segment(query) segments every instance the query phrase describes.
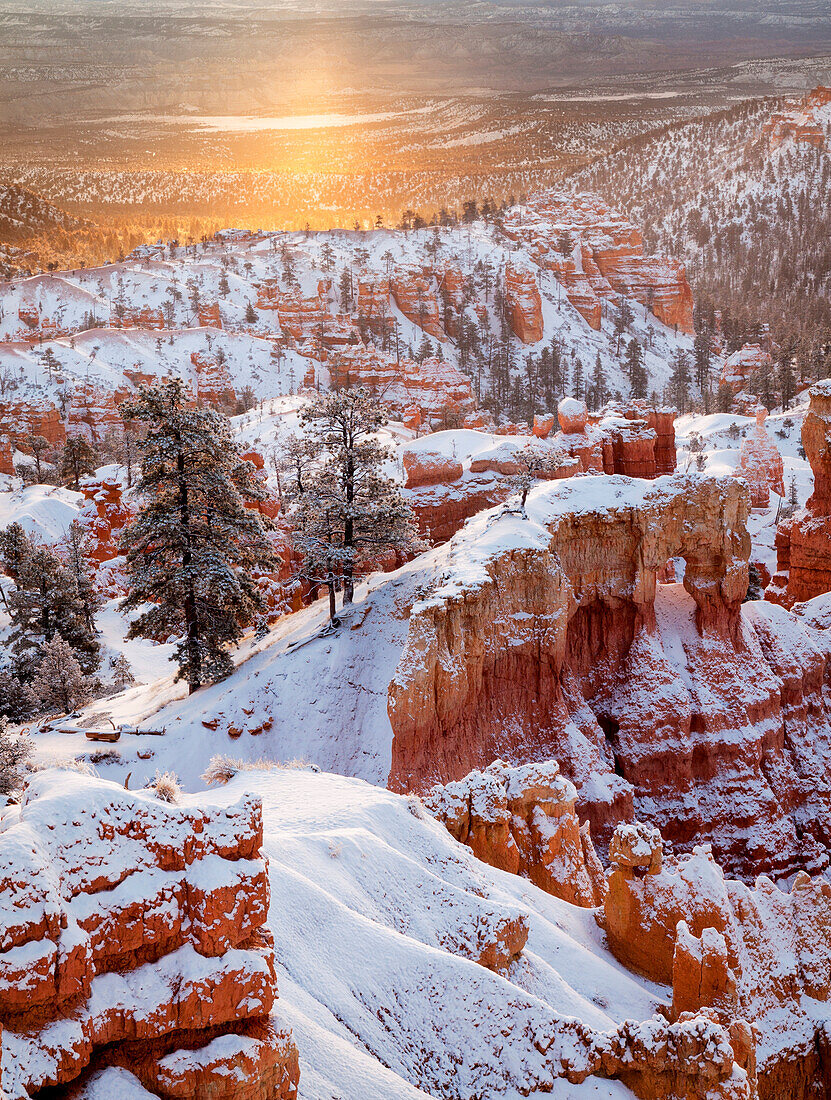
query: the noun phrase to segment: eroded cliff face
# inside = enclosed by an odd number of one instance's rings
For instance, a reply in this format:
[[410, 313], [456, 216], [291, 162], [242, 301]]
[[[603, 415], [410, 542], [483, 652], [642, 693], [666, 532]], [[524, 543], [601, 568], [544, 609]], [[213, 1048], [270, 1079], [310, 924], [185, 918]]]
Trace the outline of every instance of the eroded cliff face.
[[[516, 765], [554, 758], [578, 790], [577, 808], [603, 850], [616, 823], [638, 812], [684, 849], [706, 839], [726, 866], [740, 874], [819, 867], [831, 838], [827, 830], [831, 793], [824, 771], [831, 762], [829, 716], [824, 693], [831, 649], [820, 626], [763, 603], [741, 610], [748, 577], [747, 490], [738, 480], [681, 476], [648, 483], [625, 478], [577, 479], [539, 487], [529, 496], [528, 520], [492, 515], [485, 531], [467, 529], [458, 536], [457, 571], [412, 609], [406, 646], [389, 689], [388, 710], [393, 731], [391, 787], [417, 790], [459, 779], [499, 758]], [[684, 559], [684, 584], [658, 585], [657, 576], [669, 559]]]
[[151, 1094], [163, 1097], [207, 1095], [222, 1100], [294, 1100], [297, 1093], [297, 1048], [270, 1015], [276, 994], [273, 942], [264, 927], [270, 898], [266, 865], [261, 855], [262, 821], [260, 802], [251, 797], [230, 808], [178, 808], [145, 793], [131, 794], [116, 785], [70, 773], [43, 772], [29, 779], [19, 808], [7, 808], [0, 823], [0, 1019], [2, 1026], [2, 1087], [8, 1100], [21, 1100], [41, 1089], [79, 1081], [90, 1064], [128, 1068]]
[[609, 851], [612, 864], [602, 920], [612, 952], [626, 965], [657, 981], [672, 986], [672, 1019], [679, 1020], [703, 1011], [730, 1029], [735, 1058], [757, 1081], [760, 1100], [826, 1095], [831, 1081], [828, 1029], [831, 982], [831, 888], [826, 880], [799, 873], [787, 893], [762, 875], [753, 886], [726, 877], [709, 850], [699, 847], [683, 858], [663, 857], [659, 831], [639, 824], [618, 826]]
[[776, 536], [777, 572], [766, 592], [766, 598], [791, 608], [797, 602], [806, 601], [831, 590], [831, 380], [824, 380], [810, 389], [810, 406], [803, 423], [802, 442], [814, 475], [814, 490], [804, 509], [780, 525]]

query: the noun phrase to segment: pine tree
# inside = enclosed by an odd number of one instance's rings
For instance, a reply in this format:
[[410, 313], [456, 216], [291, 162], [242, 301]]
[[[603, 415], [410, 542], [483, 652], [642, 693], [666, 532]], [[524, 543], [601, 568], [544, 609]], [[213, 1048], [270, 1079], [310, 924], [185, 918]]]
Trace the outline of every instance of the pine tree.
[[188, 408], [185, 386], [175, 378], [152, 388], [143, 388], [138, 398], [124, 407], [125, 415], [149, 425], [147, 437], [139, 444], [142, 461], [138, 490], [144, 502], [122, 537], [129, 576], [129, 591], [121, 607], [131, 611], [152, 603], [131, 625], [128, 636], [154, 638], [181, 635], [173, 659], [178, 663], [178, 678], [187, 680], [192, 693], [207, 680], [225, 677], [233, 668], [227, 646], [235, 644], [263, 607], [263, 598], [251, 571], [270, 568], [276, 561], [259, 515], [244, 504], [264, 499], [265, 492], [253, 476], [253, 465], [241, 461], [227, 418], [214, 410]]
[[600, 353], [598, 352], [596, 358], [592, 381], [592, 403], [594, 408], [599, 408], [603, 406], [607, 398], [607, 386]]
[[648, 381], [648, 375], [644, 365], [643, 349], [638, 341], [634, 337], [627, 346], [626, 363], [631, 385], [631, 396], [636, 399], [643, 399], [647, 397]]
[[33, 552], [33, 544], [20, 524], [15, 522], [0, 532], [0, 560], [9, 576], [17, 580], [24, 564]]
[[62, 459], [61, 474], [65, 482], [71, 486], [75, 491], [80, 491], [80, 477], [95, 473], [96, 463], [96, 457], [95, 452], [89, 440], [83, 435], [67, 436]]
[[[34, 457], [37, 483], [44, 484], [44, 474], [47, 463], [47, 455], [51, 448], [51, 445], [46, 438], [40, 435], [29, 435], [27, 442], [28, 447]], [[53, 469], [50, 465], [50, 469], [54, 473]]]
[[113, 673], [112, 685], [116, 691], [121, 691], [135, 683], [135, 679], [130, 664], [125, 655], [122, 653], [110, 660], [110, 667]]
[[100, 603], [96, 592], [88, 554], [89, 550], [89, 532], [75, 519], [70, 526], [60, 547], [62, 551], [66, 570], [73, 583], [89, 633], [95, 634], [94, 614]]
[[15, 734], [9, 729], [7, 719], [0, 717], [0, 796], [7, 796], [22, 785], [25, 765], [31, 754], [32, 748], [30, 738], [24, 734]]
[[100, 655], [94, 628], [90, 624], [72, 575], [51, 548], [36, 544], [29, 540], [29, 547], [24, 550], [19, 561], [15, 587], [9, 599], [11, 623], [11, 651], [15, 654], [17, 674], [26, 682], [31, 681], [41, 658], [43, 645], [59, 635], [69, 644], [85, 673], [92, 673], [98, 666]]
[[381, 469], [390, 456], [389, 450], [377, 441], [376, 432], [387, 422], [383, 410], [364, 389], [346, 389], [317, 395], [302, 415], [302, 420], [315, 443], [317, 452], [326, 456], [318, 468], [309, 475], [292, 516], [296, 531], [295, 544], [304, 558], [305, 575], [317, 583], [325, 583], [329, 591], [331, 620], [335, 621], [335, 594], [338, 574], [343, 578], [344, 604], [353, 602], [355, 569], [379, 554], [392, 550], [405, 555], [421, 549], [413, 515], [395, 483], [385, 476]]
[[[545, 446], [538, 443], [529, 443], [514, 457], [520, 467], [520, 472], [508, 478], [510, 486], [519, 497], [519, 513], [526, 519], [526, 503], [528, 494], [535, 481], [554, 475], [563, 462], [563, 456], [560, 451], [550, 446]], [[514, 511], [508, 506], [507, 511]]]
[[92, 681], [84, 673], [69, 644], [59, 635], [55, 635], [51, 640], [43, 644], [38, 669], [31, 686], [32, 693], [44, 711], [56, 708], [67, 714], [89, 701], [93, 693]]
[[675, 350], [670, 361], [671, 372], [669, 383], [671, 400], [681, 414], [686, 413], [689, 403], [691, 379], [689, 355], [680, 348]]
[[254, 307], [250, 300], [246, 303], [246, 306], [244, 318], [246, 323], [253, 324], [258, 323], [258, 316]]

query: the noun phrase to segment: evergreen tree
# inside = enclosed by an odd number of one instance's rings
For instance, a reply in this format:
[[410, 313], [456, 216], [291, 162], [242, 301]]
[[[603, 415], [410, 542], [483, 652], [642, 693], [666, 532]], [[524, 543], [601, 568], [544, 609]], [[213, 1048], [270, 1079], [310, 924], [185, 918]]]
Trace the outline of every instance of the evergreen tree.
[[695, 383], [705, 402], [705, 408], [709, 408], [709, 401], [711, 374], [712, 352], [712, 342], [710, 332], [705, 329], [695, 336], [694, 344]]
[[626, 363], [631, 385], [631, 396], [636, 399], [646, 399], [648, 386], [648, 375], [645, 368], [643, 350], [639, 342], [634, 337], [627, 346]]
[[31, 686], [32, 693], [42, 709], [46, 711], [57, 708], [66, 714], [89, 701], [93, 693], [92, 681], [84, 673], [69, 644], [59, 635], [55, 635], [51, 640], [43, 644], [38, 669]]
[[100, 663], [99, 647], [94, 628], [90, 623], [72, 575], [51, 548], [30, 541], [18, 559], [16, 585], [9, 599], [11, 623], [11, 650], [16, 659], [15, 671], [24, 682], [30, 682], [38, 666], [44, 645], [58, 635], [69, 644], [85, 673], [92, 673]]
[[54, 475], [54, 469], [48, 462], [47, 456], [51, 448], [51, 445], [46, 438], [40, 435], [29, 435], [27, 442], [28, 448], [32, 453], [35, 463], [36, 479], [37, 483], [44, 484], [44, 475], [47, 465]]
[[258, 321], [258, 316], [254, 307], [250, 300], [247, 302], [244, 317], [246, 323], [251, 324], [256, 324]]
[[110, 667], [113, 673], [112, 686], [118, 693], [136, 682], [130, 664], [125, 655], [122, 653], [110, 660]]
[[338, 575], [343, 577], [344, 604], [353, 602], [355, 569], [375, 556], [393, 550], [403, 556], [421, 549], [413, 515], [395, 483], [385, 476], [381, 469], [390, 456], [390, 451], [376, 440], [377, 431], [387, 422], [384, 411], [364, 389], [347, 389], [316, 395], [301, 417], [319, 452], [327, 457], [308, 477], [292, 516], [296, 531], [295, 544], [303, 556], [306, 576], [317, 583], [325, 583], [329, 590], [331, 620], [335, 621], [335, 593]]
[[147, 437], [140, 443], [142, 508], [122, 536], [122, 547], [126, 552], [130, 588], [121, 607], [131, 611], [152, 603], [131, 625], [128, 637], [155, 638], [180, 635], [173, 659], [178, 663], [178, 678], [187, 680], [192, 693], [207, 680], [223, 678], [233, 667], [227, 647], [239, 641], [244, 627], [253, 622], [265, 603], [251, 572], [272, 567], [276, 561], [259, 515], [244, 504], [264, 499], [265, 493], [254, 477], [253, 465], [241, 461], [227, 418], [214, 410], [189, 408], [184, 383], [175, 378], [152, 388], [143, 388], [138, 398], [124, 406], [124, 415], [148, 425]]
[[22, 785], [25, 765], [31, 754], [32, 748], [30, 739], [26, 735], [12, 733], [5, 718], [0, 717], [0, 796], [7, 796]]
[[95, 633], [94, 614], [99, 604], [88, 555], [89, 545], [89, 535], [85, 528], [75, 519], [68, 530], [61, 547], [65, 564], [65, 568], [73, 583], [87, 628], [90, 634]]
[[607, 398], [607, 386], [600, 353], [598, 352], [596, 358], [592, 381], [592, 404], [594, 408], [600, 408], [604, 405]]
[[685, 413], [689, 405], [691, 380], [689, 355], [679, 348], [674, 351], [670, 361], [671, 372], [669, 381], [670, 399], [681, 414]]
[[85, 475], [94, 474], [96, 467], [96, 455], [92, 445], [85, 435], [67, 436], [62, 459], [61, 474], [65, 482], [78, 492], [80, 488], [80, 478]]

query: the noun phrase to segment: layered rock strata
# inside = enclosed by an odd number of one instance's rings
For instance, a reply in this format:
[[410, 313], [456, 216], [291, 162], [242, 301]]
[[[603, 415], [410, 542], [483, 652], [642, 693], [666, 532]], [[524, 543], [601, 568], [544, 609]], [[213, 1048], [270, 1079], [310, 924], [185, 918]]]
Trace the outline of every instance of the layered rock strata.
[[662, 840], [657, 830], [638, 825], [618, 826], [610, 848], [611, 867], [602, 920], [612, 952], [626, 965], [656, 981], [672, 987], [672, 1019], [683, 1019], [702, 1010], [731, 1030], [735, 1058], [756, 1078], [760, 1100], [826, 1094], [831, 1080], [831, 1046], [828, 1038], [831, 986], [831, 888], [825, 879], [798, 873], [788, 893], [762, 875], [753, 887], [726, 877], [708, 849], [697, 847], [686, 857], [662, 857]]
[[20, 804], [3, 812], [0, 844], [0, 1010], [2, 1029], [2, 1086], [8, 1100], [20, 1100], [48, 1086], [68, 1086], [92, 1064], [128, 1067], [152, 1095], [236, 1098], [233, 1081], [259, 1100], [295, 1100], [298, 1080], [297, 1050], [269, 1015], [276, 997], [273, 943], [264, 927], [269, 901], [267, 870], [261, 854], [262, 822], [260, 801], [249, 797], [233, 807], [178, 808], [147, 793], [132, 794], [113, 784], [68, 773], [42, 772], [29, 779]]
[[[797, 619], [766, 603], [741, 606], [748, 587], [747, 490], [738, 479], [679, 475], [649, 483], [620, 477], [577, 479], [537, 486], [528, 497], [528, 521], [484, 516], [457, 535], [451, 557], [459, 568], [412, 608], [407, 643], [389, 688], [388, 710], [393, 733], [390, 785], [399, 791], [455, 781], [499, 758], [515, 765], [554, 758], [578, 790], [578, 809], [602, 850], [616, 822], [637, 813], [657, 825], [682, 849], [708, 839], [722, 862], [741, 875], [820, 866], [829, 842], [831, 731], [824, 687], [831, 647], [820, 616]], [[657, 577], [670, 559], [681, 562], [683, 584], [658, 585]]]
[[558, 191], [547, 191], [533, 196], [524, 207], [514, 208], [506, 214], [504, 229], [510, 238], [527, 246], [534, 261], [545, 270], [551, 271], [564, 287], [566, 296], [591, 327], [600, 329], [603, 301], [616, 302], [620, 296], [635, 299], [664, 323], [687, 333], [693, 333], [693, 298], [683, 265], [669, 258], [644, 256], [642, 233], [595, 194], [573, 195]]
[[811, 388], [809, 409], [802, 427], [802, 443], [814, 476], [814, 490], [804, 509], [780, 525], [776, 535], [777, 572], [766, 592], [766, 598], [790, 607], [799, 602], [808, 600], [831, 590], [831, 380], [825, 380]]

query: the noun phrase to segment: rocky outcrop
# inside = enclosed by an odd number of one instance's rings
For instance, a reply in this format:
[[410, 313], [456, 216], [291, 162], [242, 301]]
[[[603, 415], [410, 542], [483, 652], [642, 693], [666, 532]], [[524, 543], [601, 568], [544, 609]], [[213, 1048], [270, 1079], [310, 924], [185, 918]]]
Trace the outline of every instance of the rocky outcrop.
[[52, 445], [62, 445], [66, 439], [66, 428], [57, 406], [48, 399], [40, 403], [21, 401], [8, 401], [0, 399], [0, 434], [8, 437], [17, 445], [26, 445], [29, 435], [41, 435]]
[[48, 1086], [65, 1086], [79, 1078], [90, 1064], [128, 1067], [153, 1096], [256, 1096], [265, 1100], [295, 1100], [298, 1076], [297, 1049], [269, 1015], [276, 996], [273, 944], [263, 926], [270, 901], [266, 865], [261, 856], [262, 824], [260, 802], [250, 797], [231, 807], [174, 806], [148, 793], [129, 793], [117, 785], [69, 773], [41, 772], [28, 780], [20, 806], [4, 810], [0, 832], [0, 909], [6, 915], [0, 933], [0, 1022], [2, 1026], [2, 1087], [9, 1100], [19, 1100]]
[[103, 563], [117, 556], [121, 532], [132, 517], [132, 511], [125, 504], [122, 498], [123, 489], [120, 482], [113, 478], [85, 477], [79, 484], [85, 500], [78, 519], [90, 536], [87, 551], [89, 558], [95, 563]]
[[810, 406], [803, 423], [802, 442], [814, 475], [814, 490], [804, 509], [780, 525], [776, 535], [777, 570], [765, 597], [788, 607], [831, 590], [831, 381], [825, 380], [810, 389]]
[[[626, 218], [611, 208], [597, 195], [547, 191], [531, 197], [526, 206], [509, 210], [504, 221], [507, 236], [527, 246], [532, 257], [541, 267], [552, 272], [565, 288], [566, 295], [592, 328], [600, 328], [603, 300], [614, 301], [620, 296], [635, 299], [664, 323], [688, 333], [693, 333], [693, 299], [683, 265], [671, 259], [644, 256], [642, 235]], [[561, 243], [566, 238], [572, 251], [562, 251]]]
[[720, 386], [729, 388], [735, 405], [738, 401], [737, 407], [745, 408], [746, 402], [744, 396], [748, 390], [758, 390], [761, 379], [772, 371], [772, 361], [769, 351], [760, 344], [745, 344], [725, 359], [720, 376]]
[[197, 400], [201, 403], [219, 407], [233, 405], [236, 401], [236, 393], [225, 360], [218, 355], [210, 356], [206, 353], [192, 352], [190, 358], [195, 378], [195, 388]]
[[[776, 1100], [784, 1096], [823, 1095], [829, 1084], [827, 1005], [831, 991], [831, 888], [825, 879], [798, 873], [788, 893], [761, 876], [753, 887], [726, 877], [708, 850], [697, 846], [686, 858], [661, 858], [661, 839], [657, 831], [641, 826], [620, 826], [609, 849], [612, 863], [602, 921], [611, 950], [625, 965], [673, 988], [672, 1018], [703, 1011], [729, 1028], [740, 1020], [753, 1022], [733, 1035], [736, 1059], [757, 1077], [760, 1100]], [[626, 834], [638, 833], [643, 851], [633, 857], [626, 844], [616, 842]]]
[[469, 846], [480, 860], [507, 871], [525, 876], [542, 889], [573, 904], [590, 908], [601, 904], [606, 886], [602, 867], [594, 850], [588, 828], [582, 831], [574, 808], [577, 795], [573, 784], [560, 775], [557, 762], [551, 761], [514, 767], [497, 760], [483, 771], [473, 771], [460, 781], [434, 787], [424, 797], [424, 803], [458, 841]]
[[413, 267], [395, 267], [389, 281], [390, 289], [398, 308], [404, 316], [432, 337], [442, 340], [445, 336], [440, 317], [440, 311], [435, 279], [430, 270]]
[[750, 487], [752, 508], [768, 508], [770, 501], [770, 489], [784, 497], [783, 466], [782, 458], [776, 445], [768, 434], [764, 426], [768, 411], [760, 405], [756, 410], [756, 426], [752, 433], [741, 443], [739, 462], [735, 475], [745, 479]]
[[402, 457], [405, 474], [405, 487], [411, 488], [429, 485], [446, 484], [457, 480], [462, 477], [463, 467], [461, 462], [439, 452], [420, 449], [416, 450], [404, 450]]
[[543, 337], [543, 322], [541, 297], [537, 283], [537, 277], [532, 269], [517, 267], [509, 262], [505, 271], [505, 297], [510, 319], [511, 329], [520, 341], [525, 344], [538, 343]]
[[477, 408], [469, 378], [449, 362], [431, 356], [420, 363], [407, 359], [399, 359], [370, 345], [342, 348], [330, 362], [330, 370], [334, 383], [344, 385], [361, 385], [378, 395], [395, 416], [404, 416], [405, 410], [410, 418], [418, 411], [420, 422], [438, 429], [461, 426], [466, 417]]
[[[393, 734], [390, 785], [395, 789], [421, 789], [459, 779], [499, 757], [515, 765], [554, 758], [578, 790], [578, 810], [602, 851], [616, 822], [637, 813], [662, 829], [680, 850], [708, 839], [721, 862], [740, 875], [820, 868], [830, 842], [831, 790], [825, 771], [831, 766], [831, 721], [823, 690], [831, 649], [820, 612], [796, 618], [766, 603], [742, 605], [748, 583], [747, 490], [738, 479], [677, 476], [646, 483], [619, 477], [576, 479], [540, 485], [528, 496], [528, 520], [513, 533], [511, 518], [474, 520], [457, 536], [452, 555], [463, 579], [450, 577], [412, 609], [406, 646], [389, 689], [388, 708]], [[683, 584], [657, 585], [668, 560], [682, 561]], [[489, 524], [485, 546], [477, 546], [483, 524]], [[496, 523], [507, 524], [501, 551]]]

